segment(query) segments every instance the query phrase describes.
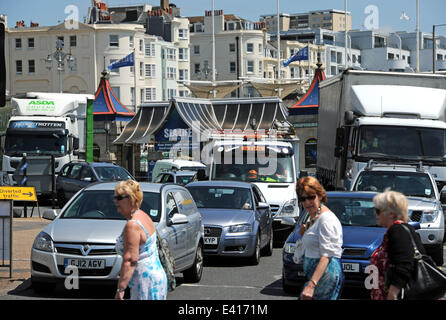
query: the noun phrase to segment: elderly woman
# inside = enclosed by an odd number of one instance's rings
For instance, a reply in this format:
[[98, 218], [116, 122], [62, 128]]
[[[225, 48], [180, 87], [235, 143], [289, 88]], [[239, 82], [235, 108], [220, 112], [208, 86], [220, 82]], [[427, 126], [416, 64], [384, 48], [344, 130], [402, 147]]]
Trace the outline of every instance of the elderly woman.
[[299, 180], [296, 189], [299, 200], [303, 207], [309, 214], [310, 218], [309, 222], [302, 226], [299, 231], [302, 237], [304, 252], [304, 262], [303, 266], [305, 275], [309, 281], [305, 283], [301, 296], [303, 300], [315, 299], [320, 300], [334, 300], [338, 299], [344, 282], [344, 277], [340, 260], [342, 252], [343, 236], [341, 224], [337, 217], [329, 208], [324, 205], [327, 201], [325, 189], [320, 184], [316, 178], [308, 176]]
[[412, 246], [410, 235], [402, 225], [403, 224], [408, 227], [416, 243], [418, 250], [425, 255], [425, 250], [422, 244], [419, 236], [411, 225], [407, 224], [408, 218], [408, 202], [406, 198], [402, 193], [394, 191], [386, 190], [385, 192], [377, 194], [374, 198], [375, 213], [379, 225], [388, 229], [384, 236], [382, 244], [373, 254], [371, 258], [370, 264], [376, 266], [378, 273], [378, 287], [372, 286], [371, 295], [372, 300], [393, 300], [397, 299], [400, 293], [405, 286], [411, 279], [411, 275], [413, 271], [413, 265], [414, 249]]
[[145, 212], [140, 209], [143, 197], [143, 193], [138, 182], [131, 180], [122, 181], [116, 186], [114, 199], [117, 209], [128, 221], [121, 235], [117, 240], [116, 247], [117, 251], [123, 258], [115, 299], [123, 299], [125, 290], [129, 285], [130, 289], [130, 298], [133, 300], [165, 300], [167, 293], [167, 278], [159, 259], [156, 241], [157, 241], [155, 226], [151, 219]]

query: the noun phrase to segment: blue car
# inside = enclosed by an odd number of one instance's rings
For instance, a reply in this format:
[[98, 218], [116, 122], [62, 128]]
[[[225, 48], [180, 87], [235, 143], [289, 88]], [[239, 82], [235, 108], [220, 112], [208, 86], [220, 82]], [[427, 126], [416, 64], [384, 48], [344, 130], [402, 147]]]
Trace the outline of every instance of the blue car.
[[[345, 277], [345, 286], [360, 287], [364, 287], [364, 280], [369, 275], [365, 273], [365, 269], [368, 265], [372, 254], [381, 244], [385, 233], [387, 229], [378, 226], [374, 211], [373, 197], [378, 193], [374, 192], [342, 192], [335, 191], [331, 192], [327, 192], [327, 207], [337, 215], [343, 227], [343, 252], [341, 260]], [[306, 223], [309, 217], [308, 213], [304, 212], [300, 217], [294, 230], [287, 239], [283, 248], [283, 261], [282, 280], [283, 290], [286, 292], [292, 292], [303, 285], [306, 280], [303, 271], [303, 266], [295, 264], [293, 260], [294, 250], [296, 241], [301, 237], [298, 232], [302, 223]]]
[[273, 248], [272, 213], [269, 206], [259, 188], [254, 184], [245, 182], [227, 181], [201, 181], [187, 184], [186, 187], [192, 195], [199, 211], [201, 213], [204, 227], [204, 255], [212, 255], [238, 257], [247, 257], [253, 265], [258, 265], [261, 254], [272, 256]]

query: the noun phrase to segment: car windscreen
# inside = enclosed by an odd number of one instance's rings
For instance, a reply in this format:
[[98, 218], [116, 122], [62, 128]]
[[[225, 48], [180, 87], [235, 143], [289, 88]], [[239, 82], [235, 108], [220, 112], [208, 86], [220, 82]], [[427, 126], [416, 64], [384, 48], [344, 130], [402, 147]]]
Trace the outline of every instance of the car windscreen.
[[198, 208], [232, 209], [252, 209], [252, 199], [250, 189], [246, 188], [230, 187], [222, 187], [199, 186], [195, 187], [187, 187], [194, 199]]
[[[374, 211], [374, 204], [372, 198], [365, 198], [353, 197], [349, 198], [339, 197], [328, 197], [327, 203], [325, 204], [338, 218], [343, 226], [350, 226], [373, 227], [379, 227]], [[302, 221], [304, 223], [308, 222], [309, 215], [306, 211]]]
[[179, 184], [184, 185], [190, 182], [194, 179], [194, 175], [189, 176], [183, 175], [181, 176], [177, 176], [176, 179], [176, 183]]
[[133, 179], [133, 178], [127, 171], [120, 167], [102, 167], [96, 166], [98, 167], [93, 167], [96, 172], [98, 176], [101, 181], [117, 181]]
[[407, 196], [414, 196], [430, 198], [435, 198], [435, 192], [430, 178], [426, 173], [418, 172], [390, 171], [363, 171], [358, 178], [354, 186], [354, 191], [371, 191], [382, 192], [389, 187], [392, 190], [400, 192]]
[[[100, 191], [84, 191], [79, 194], [62, 214], [60, 218], [63, 219], [101, 219], [124, 220], [126, 219], [118, 212], [113, 200], [114, 190], [102, 190]], [[160, 203], [160, 194], [151, 192], [143, 192], [143, 201], [140, 209], [149, 215], [154, 222], [159, 222], [161, 216]]]

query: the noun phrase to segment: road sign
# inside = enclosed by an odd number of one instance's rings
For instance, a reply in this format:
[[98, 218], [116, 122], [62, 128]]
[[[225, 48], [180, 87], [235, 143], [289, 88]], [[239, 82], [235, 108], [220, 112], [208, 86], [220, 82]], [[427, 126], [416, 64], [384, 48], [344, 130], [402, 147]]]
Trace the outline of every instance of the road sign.
[[25, 201], [32, 201], [37, 202], [36, 192], [34, 187], [18, 187], [4, 186], [0, 186], [0, 200], [4, 200]]

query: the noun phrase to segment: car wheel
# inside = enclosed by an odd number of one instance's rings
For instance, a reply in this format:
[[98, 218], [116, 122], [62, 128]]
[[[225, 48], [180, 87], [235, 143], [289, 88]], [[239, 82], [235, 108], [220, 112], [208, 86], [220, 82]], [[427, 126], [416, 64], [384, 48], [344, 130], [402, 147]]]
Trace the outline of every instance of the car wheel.
[[258, 265], [260, 260], [260, 252], [261, 250], [260, 245], [261, 247], [260, 240], [260, 234], [258, 231], [255, 243], [255, 246], [253, 254], [250, 258], [250, 263], [253, 265]]
[[273, 237], [273, 232], [271, 229], [270, 235], [270, 239], [266, 247], [264, 249], [263, 247], [262, 254], [265, 256], [271, 256], [273, 253], [274, 240]]
[[193, 283], [198, 282], [201, 280], [203, 269], [203, 246], [201, 242], [199, 242], [196, 252], [195, 259], [193, 265], [188, 269], [183, 272], [183, 275], [186, 282]]

